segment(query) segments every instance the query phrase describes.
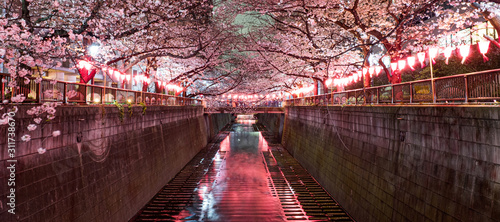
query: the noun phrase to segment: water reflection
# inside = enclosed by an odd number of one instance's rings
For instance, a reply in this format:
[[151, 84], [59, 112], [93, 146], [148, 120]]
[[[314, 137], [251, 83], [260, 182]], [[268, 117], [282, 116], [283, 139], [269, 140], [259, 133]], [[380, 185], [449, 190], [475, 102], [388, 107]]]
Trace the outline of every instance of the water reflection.
[[250, 114], [243, 116], [238, 116], [236, 123], [233, 124], [232, 131], [220, 144], [220, 149], [213, 160], [212, 169], [217, 173], [207, 173], [196, 189], [197, 194], [191, 206], [179, 214], [184, 217], [180, 220], [203, 221], [283, 221], [285, 217], [278, 198], [272, 196], [269, 184], [269, 174], [264, 163], [262, 152], [268, 151], [268, 145], [260, 132], [254, 130], [252, 125], [256, 122]]

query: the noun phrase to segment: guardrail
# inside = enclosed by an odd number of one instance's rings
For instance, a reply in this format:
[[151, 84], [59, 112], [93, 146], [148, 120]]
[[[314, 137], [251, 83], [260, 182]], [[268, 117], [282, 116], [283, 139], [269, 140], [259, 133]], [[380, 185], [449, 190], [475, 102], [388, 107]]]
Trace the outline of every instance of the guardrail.
[[202, 105], [202, 100], [194, 99], [163, 94], [138, 91], [79, 83], [43, 79], [38, 83], [32, 77], [27, 85], [24, 82], [18, 83], [16, 88], [9, 87], [8, 83], [12, 80], [9, 74], [0, 73], [0, 83], [1, 97], [2, 101], [18, 94], [23, 94], [26, 98], [24, 102], [33, 102], [37, 103], [50, 102], [74, 103], [85, 104], [111, 104], [115, 102], [122, 103], [138, 104], [142, 102], [147, 105], [161, 105], [174, 106], [197, 105]]
[[281, 107], [261, 107], [257, 106], [253, 107], [213, 107], [208, 106], [205, 110], [206, 113], [283, 113], [285, 108]]
[[[290, 99], [285, 101], [285, 105], [296, 106], [317, 105], [354, 104], [374, 104], [417, 103], [421, 103], [470, 102], [494, 102], [500, 99], [500, 69], [484, 71], [450, 76], [438, 78], [407, 82], [398, 84], [373, 87], [313, 96]], [[434, 84], [435, 93], [432, 90], [432, 84]]]

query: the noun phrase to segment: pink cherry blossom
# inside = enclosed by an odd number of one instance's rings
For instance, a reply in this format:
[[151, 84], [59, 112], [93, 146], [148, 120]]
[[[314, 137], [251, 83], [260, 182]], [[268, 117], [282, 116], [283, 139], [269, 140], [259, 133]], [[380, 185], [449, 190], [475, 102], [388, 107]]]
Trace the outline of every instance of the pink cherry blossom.
[[34, 118], [34, 121], [36, 124], [40, 124], [42, 120], [41, 118]]
[[38, 110], [37, 107], [34, 107], [32, 108], [28, 110], [27, 109], [27, 114], [30, 115], [35, 115], [36, 114]]
[[19, 94], [11, 98], [11, 101], [16, 103], [20, 103], [24, 101], [24, 100], [27, 98], [22, 95], [24, 94]]
[[72, 98], [76, 96], [77, 96], [77, 92], [75, 90], [71, 90], [66, 93], [67, 98]]
[[48, 107], [47, 109], [46, 107], [46, 112], [51, 115], [54, 115], [56, 113], [56, 109], [53, 107]]
[[52, 136], [55, 137], [59, 136], [61, 133], [59, 130], [54, 131], [52, 132]]
[[37, 149], [38, 153], [40, 154], [44, 154], [46, 151], [46, 149], [41, 147]]
[[33, 131], [38, 127], [34, 124], [29, 124], [27, 127], [27, 128], [29, 131]]
[[27, 142], [31, 140], [31, 136], [27, 134], [25, 136], [24, 134], [21, 138], [22, 141]]
[[11, 117], [3, 117], [1, 118], [0, 119], [0, 125], [5, 125], [9, 123], [9, 118]]

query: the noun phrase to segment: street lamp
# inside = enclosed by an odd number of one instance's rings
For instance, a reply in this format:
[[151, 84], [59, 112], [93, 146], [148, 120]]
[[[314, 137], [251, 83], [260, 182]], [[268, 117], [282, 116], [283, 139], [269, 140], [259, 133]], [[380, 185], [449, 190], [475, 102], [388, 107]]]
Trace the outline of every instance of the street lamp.
[[87, 49], [89, 50], [89, 54], [93, 57], [97, 56], [97, 55], [99, 52], [99, 46], [97, 45], [92, 45]]

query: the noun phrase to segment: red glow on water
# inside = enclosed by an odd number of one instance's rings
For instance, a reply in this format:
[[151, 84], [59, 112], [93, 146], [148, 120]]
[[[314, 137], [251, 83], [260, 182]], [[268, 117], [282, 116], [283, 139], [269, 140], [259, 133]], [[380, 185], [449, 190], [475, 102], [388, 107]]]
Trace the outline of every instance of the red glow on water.
[[220, 147], [220, 151], [230, 151], [230, 136], [228, 136], [221, 142]]
[[268, 151], [269, 149], [268, 143], [264, 137], [263, 136], [261, 132], [259, 132], [259, 150], [264, 151]]
[[237, 124], [238, 123], [246, 125], [250, 125], [255, 124], [256, 121], [254, 120], [237, 120]]

